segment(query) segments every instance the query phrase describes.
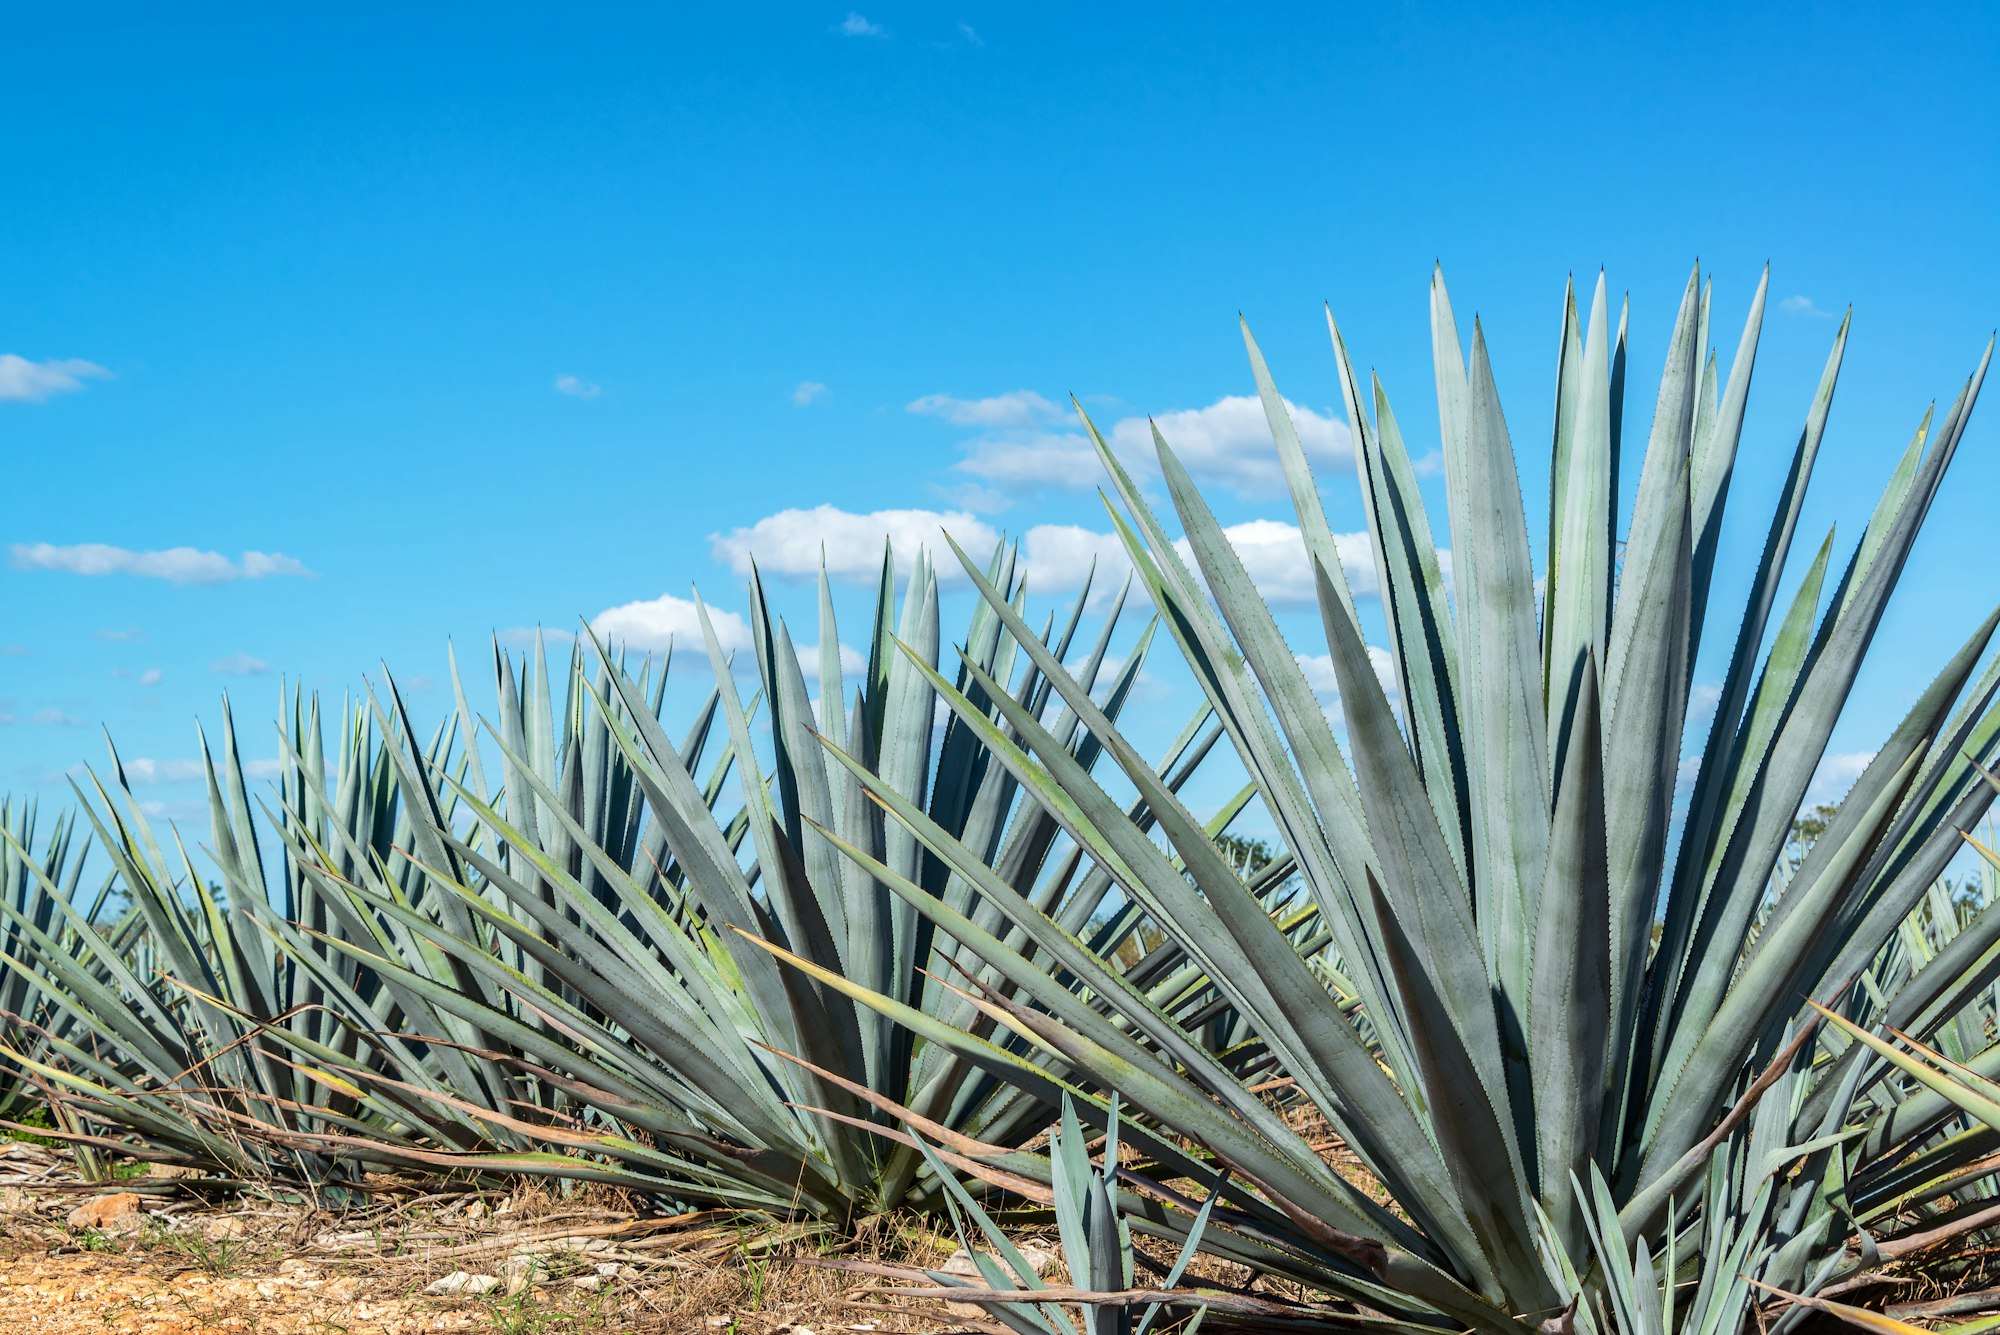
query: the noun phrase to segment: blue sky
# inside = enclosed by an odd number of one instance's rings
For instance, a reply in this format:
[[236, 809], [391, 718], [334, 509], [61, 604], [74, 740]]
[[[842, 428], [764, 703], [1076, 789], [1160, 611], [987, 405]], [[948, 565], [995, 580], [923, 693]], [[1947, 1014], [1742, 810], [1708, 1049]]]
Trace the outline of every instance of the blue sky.
[[[1839, 520], [1845, 552], [1927, 402], [1953, 395], [2000, 315], [1995, 237], [2000, 11], [1990, 6], [1630, 6], [1589, 16], [1528, 6], [902, 7], [339, 7], [334, 11], [107, 6], [84, 24], [51, 7], [11, 15], [0, 59], [0, 430], [8, 460], [0, 597], [0, 784], [49, 796], [110, 728], [165, 812], [188, 810], [195, 724], [232, 691], [250, 757], [276, 754], [269, 725], [282, 676], [337, 695], [385, 663], [439, 709], [446, 638], [475, 652], [489, 634], [598, 616], [638, 638], [684, 626], [688, 590], [737, 609], [745, 554], [754, 550], [804, 615], [809, 586], [785, 580], [825, 541], [837, 571], [863, 572], [885, 531], [1028, 534], [1039, 586], [1059, 591], [1106, 522], [1062, 402], [1075, 392], [1108, 429], [1158, 413], [1235, 525], [1287, 518], [1238, 397], [1252, 391], [1234, 318], [1246, 314], [1318, 449], [1335, 526], [1361, 527], [1320, 305], [1330, 302], [1360, 363], [1378, 368], [1420, 453], [1436, 441], [1424, 294], [1440, 258], [1464, 321], [1484, 317], [1534, 517], [1540, 516], [1562, 282], [1604, 267], [1633, 303], [1627, 438], [1642, 440], [1675, 303], [1696, 257], [1716, 275], [1716, 340], [1728, 354], [1764, 262], [1773, 284], [1732, 515], [1768, 505], [1842, 308], [1855, 305], [1856, 326], [1802, 544]], [[2000, 459], [1989, 404], [1976, 419], [1834, 751], [1863, 754], [2000, 593], [1989, 537]], [[1164, 673], [1147, 707], [1176, 721], [1193, 700]], [[1736, 525], [1726, 555], [1754, 552], [1754, 525]]]

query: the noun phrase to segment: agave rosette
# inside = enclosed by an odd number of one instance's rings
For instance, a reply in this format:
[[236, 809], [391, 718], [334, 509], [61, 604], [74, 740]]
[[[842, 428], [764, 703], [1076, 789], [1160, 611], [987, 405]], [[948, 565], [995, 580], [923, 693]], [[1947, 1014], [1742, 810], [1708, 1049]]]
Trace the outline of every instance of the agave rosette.
[[[1772, 872], [1917, 534], [1964, 434], [1991, 347], [1942, 419], [1917, 431], [1845, 566], [1832, 567], [1832, 534], [1800, 563], [1790, 558], [1848, 332], [1843, 321], [1737, 608], [1715, 603], [1717, 555], [1765, 301], [1761, 283], [1727, 375], [1707, 348], [1710, 294], [1696, 273], [1681, 300], [1624, 542], [1617, 508], [1627, 331], [1598, 283], [1587, 320], [1566, 300], [1557, 381], [1546, 564], [1538, 591], [1512, 448], [1478, 326], [1467, 361], [1441, 278], [1432, 285], [1432, 320], [1452, 562], [1447, 583], [1409, 449], [1378, 381], [1365, 393], [1329, 320], [1359, 471], [1402, 717], [1372, 670], [1362, 627], [1305, 454], [1254, 342], [1245, 340], [1318, 585], [1321, 619], [1340, 690], [1345, 740], [1328, 721], [1270, 610], [1168, 442], [1154, 434], [1161, 474], [1193, 557], [1191, 566], [1129, 472], [1084, 418], [1110, 476], [1124, 546], [1290, 851], [1368, 1026], [1368, 1038], [1259, 906], [1194, 814], [1151, 776], [1135, 747], [1048, 654], [1025, 647], [1146, 804], [1168, 846], [1159, 847], [1028, 712], [974, 699], [933, 673], [932, 684], [1074, 840], [1228, 996], [1289, 1076], [1394, 1199], [1392, 1210], [1334, 1170], [1296, 1132], [1026, 898], [988, 880], [981, 889], [1019, 932], [1075, 972], [1119, 1021], [1068, 1008], [1037, 980], [1041, 967], [990, 934], [961, 937], [1037, 1004], [989, 993], [980, 1004], [1081, 1087], [1113, 1087], [1151, 1124], [1200, 1146], [1237, 1175], [1209, 1232], [1213, 1247], [1409, 1321], [1519, 1332], [1605, 1282], [1589, 1259], [1607, 1200], [1623, 1236], [1597, 1249], [1608, 1258], [1665, 1229], [1680, 1235], [1679, 1265], [1701, 1264], [1702, 1238], [1738, 1239], [1777, 1279], [1822, 1276], [1846, 1229], [1822, 1180], [1847, 1137], [1848, 1082], [1824, 1088], [1803, 1000], [1837, 1001], [1926, 893], [1991, 797], [1980, 771], [2000, 743], [1995, 667], [1979, 668], [1996, 620], [1986, 616], [1884, 742], [1796, 873], [1776, 888]], [[1675, 810], [1695, 660], [1714, 631], [1735, 636], [1684, 810]], [[1037, 1083], [1016, 1058], [853, 983], [824, 979], [1000, 1074]], [[967, 851], [848, 756], [849, 766], [939, 858], [977, 879]], [[1903, 981], [1893, 1004], [1922, 1009], [1956, 990], [1936, 961]], [[1788, 1204], [1772, 1177], [1809, 1154], [1807, 1200]], [[1701, 1186], [1716, 1152], [1741, 1155], [1724, 1191]], [[1019, 618], [975, 568], [973, 579], [1010, 628]], [[1155, 1207], [1151, 1227], [1184, 1229], [1186, 1212]]]

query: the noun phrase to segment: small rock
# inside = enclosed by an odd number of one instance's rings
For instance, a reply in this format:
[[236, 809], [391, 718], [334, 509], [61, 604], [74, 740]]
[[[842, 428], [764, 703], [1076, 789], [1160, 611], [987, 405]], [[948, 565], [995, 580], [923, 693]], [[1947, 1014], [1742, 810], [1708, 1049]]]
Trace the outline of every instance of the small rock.
[[[1052, 1251], [1032, 1244], [1024, 1244], [1017, 1247], [1022, 1258], [1038, 1276], [1047, 1276], [1054, 1267], [1058, 1258]], [[969, 1278], [983, 1282], [983, 1274], [968, 1251], [960, 1247], [940, 1269], [946, 1273]], [[1003, 1274], [1012, 1272], [1003, 1258], [994, 1257]]]
[[221, 1241], [239, 1239], [246, 1235], [248, 1228], [243, 1219], [237, 1216], [229, 1215], [203, 1220], [199, 1228], [203, 1237], [210, 1241]]
[[317, 1267], [314, 1262], [299, 1258], [287, 1258], [281, 1262], [278, 1268], [278, 1273], [282, 1275], [296, 1275], [316, 1273]]
[[154, 1164], [149, 1167], [147, 1177], [157, 1180], [182, 1180], [204, 1177], [203, 1170], [185, 1165]]
[[455, 1296], [484, 1294], [499, 1286], [500, 1278], [490, 1275], [455, 1271], [426, 1286], [424, 1293], [434, 1296]]
[[134, 1193], [122, 1192], [97, 1196], [72, 1209], [67, 1216], [67, 1222], [71, 1228], [94, 1228], [103, 1229], [116, 1221], [139, 1216], [141, 1199]]
[[597, 1274], [575, 1277], [571, 1282], [574, 1287], [587, 1291], [597, 1291], [603, 1283], [603, 1277]]

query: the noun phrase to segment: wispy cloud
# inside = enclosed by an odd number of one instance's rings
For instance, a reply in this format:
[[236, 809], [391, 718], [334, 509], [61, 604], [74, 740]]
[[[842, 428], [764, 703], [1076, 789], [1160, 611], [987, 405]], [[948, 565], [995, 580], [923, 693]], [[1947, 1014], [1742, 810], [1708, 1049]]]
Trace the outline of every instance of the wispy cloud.
[[214, 675], [245, 677], [266, 675], [271, 671], [269, 662], [245, 653], [237, 652], [212, 660], [208, 670]]
[[887, 32], [883, 25], [871, 21], [857, 12], [849, 11], [841, 22], [835, 26], [835, 31], [848, 37], [882, 38], [887, 36]]
[[503, 628], [495, 633], [495, 639], [502, 647], [519, 650], [532, 650], [539, 642], [546, 648], [558, 648], [567, 645], [576, 638], [575, 633], [565, 629], [536, 626]]
[[[9, 560], [16, 569], [55, 571], [86, 576], [124, 575], [165, 580], [177, 584], [212, 584], [277, 577], [312, 577], [313, 573], [295, 558], [283, 554], [246, 551], [234, 560], [219, 553], [186, 547], [143, 552], [96, 542], [67, 546], [39, 543], [10, 545]], [[99, 636], [115, 638], [104, 631]]]
[[552, 383], [556, 392], [567, 396], [585, 399], [593, 399], [601, 394], [601, 386], [597, 383], [585, 380], [573, 374], [559, 374]]
[[157, 667], [151, 667], [136, 671], [132, 669], [122, 667], [113, 670], [111, 676], [121, 680], [135, 680], [140, 686], [157, 686], [163, 679], [163, 670]]
[[28, 718], [28, 722], [38, 725], [71, 727], [82, 726], [84, 720], [54, 706], [49, 706], [34, 711]]
[[793, 404], [800, 407], [809, 406], [826, 392], [827, 386], [820, 382], [807, 380], [799, 383], [793, 390], [790, 397]]
[[112, 373], [100, 365], [80, 359], [53, 359], [37, 363], [12, 353], [0, 354], [0, 401], [40, 402], [56, 396], [80, 391], [88, 380], [109, 378]]
[[1834, 313], [1818, 308], [1811, 298], [1801, 295], [1794, 295], [1785, 298], [1779, 302], [1779, 309], [1786, 314], [1817, 319], [1834, 319]]
[[118, 643], [143, 643], [147, 637], [144, 631], [136, 625], [129, 625], [123, 628], [105, 628], [94, 632], [94, 637], [103, 641]]
[[[121, 760], [127, 782], [139, 785], [191, 782], [206, 778], [206, 765], [198, 758], [160, 758], [139, 757]], [[283, 769], [278, 759], [254, 759], [243, 763], [245, 778], [256, 780], [277, 778]]]
[[958, 31], [970, 45], [981, 47], [985, 45], [984, 39], [979, 32], [966, 22], [960, 21], [955, 25]]
[[1063, 416], [1062, 410], [1044, 396], [1031, 390], [1018, 390], [984, 398], [970, 399], [939, 393], [925, 395], [909, 403], [905, 409], [912, 414], [935, 416], [957, 426], [992, 428], [1023, 427]]

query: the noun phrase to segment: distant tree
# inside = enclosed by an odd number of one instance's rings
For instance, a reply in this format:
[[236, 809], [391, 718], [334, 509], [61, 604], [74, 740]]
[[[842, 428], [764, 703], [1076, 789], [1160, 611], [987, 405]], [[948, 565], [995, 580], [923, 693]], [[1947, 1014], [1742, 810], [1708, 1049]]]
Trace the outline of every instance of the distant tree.
[[1795, 871], [1803, 862], [1818, 838], [1825, 833], [1838, 811], [1838, 804], [1819, 804], [1799, 814], [1793, 821], [1788, 843], [1789, 870]]
[[1225, 833], [1215, 837], [1214, 844], [1229, 862], [1239, 877], [1247, 880], [1268, 866], [1278, 855], [1269, 841]]

